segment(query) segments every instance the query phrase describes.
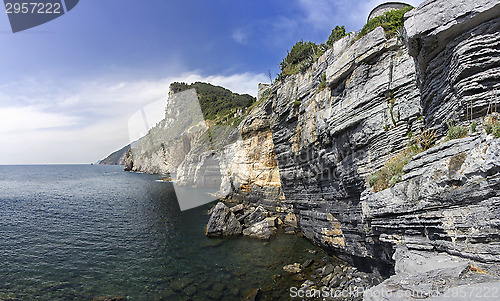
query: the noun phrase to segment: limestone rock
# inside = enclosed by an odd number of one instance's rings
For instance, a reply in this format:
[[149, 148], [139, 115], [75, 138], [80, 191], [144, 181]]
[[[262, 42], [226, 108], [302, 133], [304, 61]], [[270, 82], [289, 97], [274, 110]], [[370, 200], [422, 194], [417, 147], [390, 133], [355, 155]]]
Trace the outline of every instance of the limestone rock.
[[235, 213], [235, 214], [240, 212], [244, 210], [243, 209], [246, 207], [242, 204], [237, 204], [239, 205], [236, 205], [230, 208], [231, 212]]
[[233, 235], [239, 235], [242, 231], [242, 227], [234, 215], [224, 203], [220, 202], [216, 204], [211, 215], [207, 225], [206, 234], [208, 236]]
[[269, 222], [265, 220], [262, 220], [243, 230], [243, 235], [251, 237], [260, 239], [267, 240], [276, 232], [276, 228], [272, 227], [269, 226]]
[[283, 267], [283, 270], [288, 273], [295, 274], [300, 273], [302, 271], [299, 263], [295, 263], [293, 264], [287, 265]]
[[[365, 291], [363, 295], [363, 300], [368, 301], [397, 300], [493, 300], [499, 296], [487, 295], [477, 292], [498, 288], [500, 287], [500, 278], [485, 274], [476, 273], [470, 269], [470, 262], [461, 258], [442, 253], [438, 254], [434, 253], [418, 251], [408, 251], [407, 246], [401, 245], [397, 250], [394, 257], [397, 267], [396, 274], [380, 284]], [[474, 283], [472, 287], [469, 284]], [[476, 293], [472, 292], [477, 289]]]
[[253, 210], [249, 215], [245, 217], [243, 221], [245, 226], [250, 226], [265, 219], [266, 215], [265, 214], [265, 209], [261, 206], [259, 206]]
[[444, 249], [451, 253], [482, 262], [500, 262], [500, 247], [496, 241], [498, 231], [498, 208], [500, 200], [500, 159], [498, 155], [500, 151], [499, 139], [489, 140], [484, 134], [474, 137], [452, 140], [415, 156], [404, 168], [405, 174], [403, 181], [388, 189], [363, 196], [363, 216], [371, 221], [371, 225], [378, 234], [378, 239], [382, 242], [395, 245], [405, 242], [409, 248], [421, 250]]

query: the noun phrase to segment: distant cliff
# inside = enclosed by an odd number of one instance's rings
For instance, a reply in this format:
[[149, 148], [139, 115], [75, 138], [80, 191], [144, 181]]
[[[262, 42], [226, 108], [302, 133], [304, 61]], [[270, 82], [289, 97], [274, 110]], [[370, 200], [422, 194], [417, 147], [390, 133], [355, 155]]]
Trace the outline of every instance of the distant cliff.
[[[395, 247], [402, 244], [413, 250], [429, 252], [442, 251], [488, 265], [493, 271], [500, 260], [500, 169], [500, 142], [491, 133], [489, 122], [499, 119], [491, 114], [500, 104], [494, 97], [500, 89], [500, 3], [496, 0], [460, 1], [428, 0], [406, 14], [404, 25], [391, 36], [380, 26], [360, 38], [352, 33], [337, 41], [310, 64], [285, 76], [259, 91], [260, 98], [246, 112], [233, 110], [223, 121], [219, 118], [220, 129], [209, 130], [213, 123], [192, 131], [201, 120], [193, 121], [173, 138], [164, 136], [172, 130], [177, 111], [172, 112], [128, 153], [128, 170], [175, 174], [180, 184], [195, 186], [207, 184], [197, 175], [201, 169], [220, 175], [220, 181], [212, 184], [220, 187], [221, 195], [236, 201], [262, 205], [296, 224], [307, 238], [316, 244], [360, 266], [388, 270], [393, 268]], [[403, 157], [401, 172], [390, 173], [395, 161]], [[449, 133], [457, 129], [466, 133], [457, 138]], [[373, 180], [375, 176], [386, 181], [383, 185]]]
[[112, 153], [104, 159], [99, 162], [100, 165], [125, 165], [125, 163], [126, 155], [130, 148], [130, 144]]

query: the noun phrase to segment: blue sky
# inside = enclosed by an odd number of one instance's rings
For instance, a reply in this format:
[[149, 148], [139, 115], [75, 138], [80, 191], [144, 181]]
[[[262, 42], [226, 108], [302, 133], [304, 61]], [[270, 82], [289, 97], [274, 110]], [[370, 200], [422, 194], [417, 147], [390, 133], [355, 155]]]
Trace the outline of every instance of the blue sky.
[[[0, 14], [0, 44], [3, 50], [0, 59], [0, 164], [71, 163], [89, 163], [103, 158], [113, 151], [130, 142], [128, 121], [136, 111], [155, 102], [161, 106], [166, 101], [169, 83], [173, 81], [205, 81], [224, 86], [236, 92], [256, 95], [257, 82], [269, 82], [268, 69], [275, 77], [279, 70], [278, 64], [295, 42], [302, 39], [318, 43], [326, 41], [334, 25], [345, 25], [348, 32], [361, 29], [370, 10], [384, 1], [374, 0], [210, 0], [140, 0], [81, 0], [73, 10], [50, 22], [16, 34], [11, 32], [6, 14]], [[161, 117], [162, 110], [151, 112], [153, 122]], [[407, 2], [417, 6], [421, 1], [415, 0]]]

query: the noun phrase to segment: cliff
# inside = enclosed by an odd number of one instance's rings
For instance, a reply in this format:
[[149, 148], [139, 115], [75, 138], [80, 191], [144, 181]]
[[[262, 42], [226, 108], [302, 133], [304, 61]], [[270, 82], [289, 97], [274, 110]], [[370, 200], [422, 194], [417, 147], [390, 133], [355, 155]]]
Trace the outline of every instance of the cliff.
[[126, 156], [131, 146], [130, 144], [112, 153], [108, 156], [100, 161], [99, 164], [102, 165], [125, 165]]
[[[194, 186], [207, 185], [197, 174], [201, 169], [219, 175], [219, 180], [212, 183], [229, 200], [263, 206], [279, 215], [285, 223], [297, 226], [308, 239], [325, 249], [361, 267], [391, 273], [394, 268], [393, 256], [397, 246], [404, 245], [411, 251], [428, 252], [440, 251], [473, 261], [495, 271], [495, 265], [500, 262], [499, 225], [499, 140], [481, 131], [469, 137], [443, 142], [452, 121], [469, 127], [473, 121], [483, 128], [483, 118], [498, 106], [493, 96], [500, 87], [500, 4], [497, 0], [460, 1], [428, 0], [405, 15], [404, 31], [389, 39], [381, 26], [359, 39], [353, 33], [336, 42], [304, 72], [287, 76], [258, 92], [261, 98], [241, 121], [214, 131], [217, 135], [203, 136], [207, 129], [173, 134], [173, 118], [168, 116], [129, 152], [128, 169], [156, 173], [175, 173], [179, 184]], [[369, 184], [368, 178], [379, 170], [395, 155], [404, 151], [426, 133], [433, 133], [437, 142], [432, 148], [424, 147], [405, 165], [400, 178], [396, 177], [389, 188], [376, 192]]]

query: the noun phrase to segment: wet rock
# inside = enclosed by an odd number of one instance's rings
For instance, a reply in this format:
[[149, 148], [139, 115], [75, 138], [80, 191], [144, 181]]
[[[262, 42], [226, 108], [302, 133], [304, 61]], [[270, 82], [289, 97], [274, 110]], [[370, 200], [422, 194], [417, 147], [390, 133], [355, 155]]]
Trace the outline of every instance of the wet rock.
[[334, 276], [333, 274], [329, 274], [324, 277], [323, 277], [321, 281], [321, 285], [326, 286], [328, 286], [330, 282]]
[[302, 282], [301, 288], [308, 288], [312, 286], [314, 286], [314, 282], [310, 280], [306, 280], [303, 284]]
[[194, 281], [192, 278], [180, 278], [175, 280], [170, 283], [170, 287], [175, 291], [180, 291], [182, 290], [189, 285]]
[[265, 221], [267, 221], [269, 225], [269, 227], [275, 228], [278, 228], [279, 227], [278, 218], [276, 217], [267, 217], [266, 216]]
[[101, 296], [103, 297], [98, 297], [93, 299], [93, 301], [127, 301], [127, 298], [124, 296]]
[[222, 294], [224, 291], [226, 287], [224, 284], [220, 283], [216, 283], [212, 286], [212, 290], [218, 293]]
[[244, 293], [244, 295], [242, 301], [256, 301], [260, 300], [261, 291], [260, 288], [256, 288], [248, 290]]
[[192, 296], [197, 293], [197, 290], [195, 286], [190, 285], [185, 288], [184, 288], [183, 292], [188, 296]]
[[300, 267], [301, 265], [299, 263], [295, 263], [293, 264], [287, 265], [283, 267], [283, 270], [288, 273], [295, 274], [300, 273], [302, 271]]
[[323, 267], [322, 272], [322, 276], [325, 276], [333, 272], [334, 270], [334, 266], [331, 264], [327, 264], [327, 265]]
[[206, 231], [206, 236], [236, 235], [241, 234], [242, 230], [241, 224], [239, 223], [234, 215], [224, 203], [219, 202], [215, 207], [212, 214], [209, 219]]
[[314, 263], [314, 259], [311, 259], [307, 260], [303, 263], [301, 267], [302, 269], [306, 269]]
[[286, 215], [284, 220], [283, 223], [288, 226], [295, 228], [299, 227], [298, 226], [297, 220], [297, 216], [295, 214], [291, 213], [290, 213]]

